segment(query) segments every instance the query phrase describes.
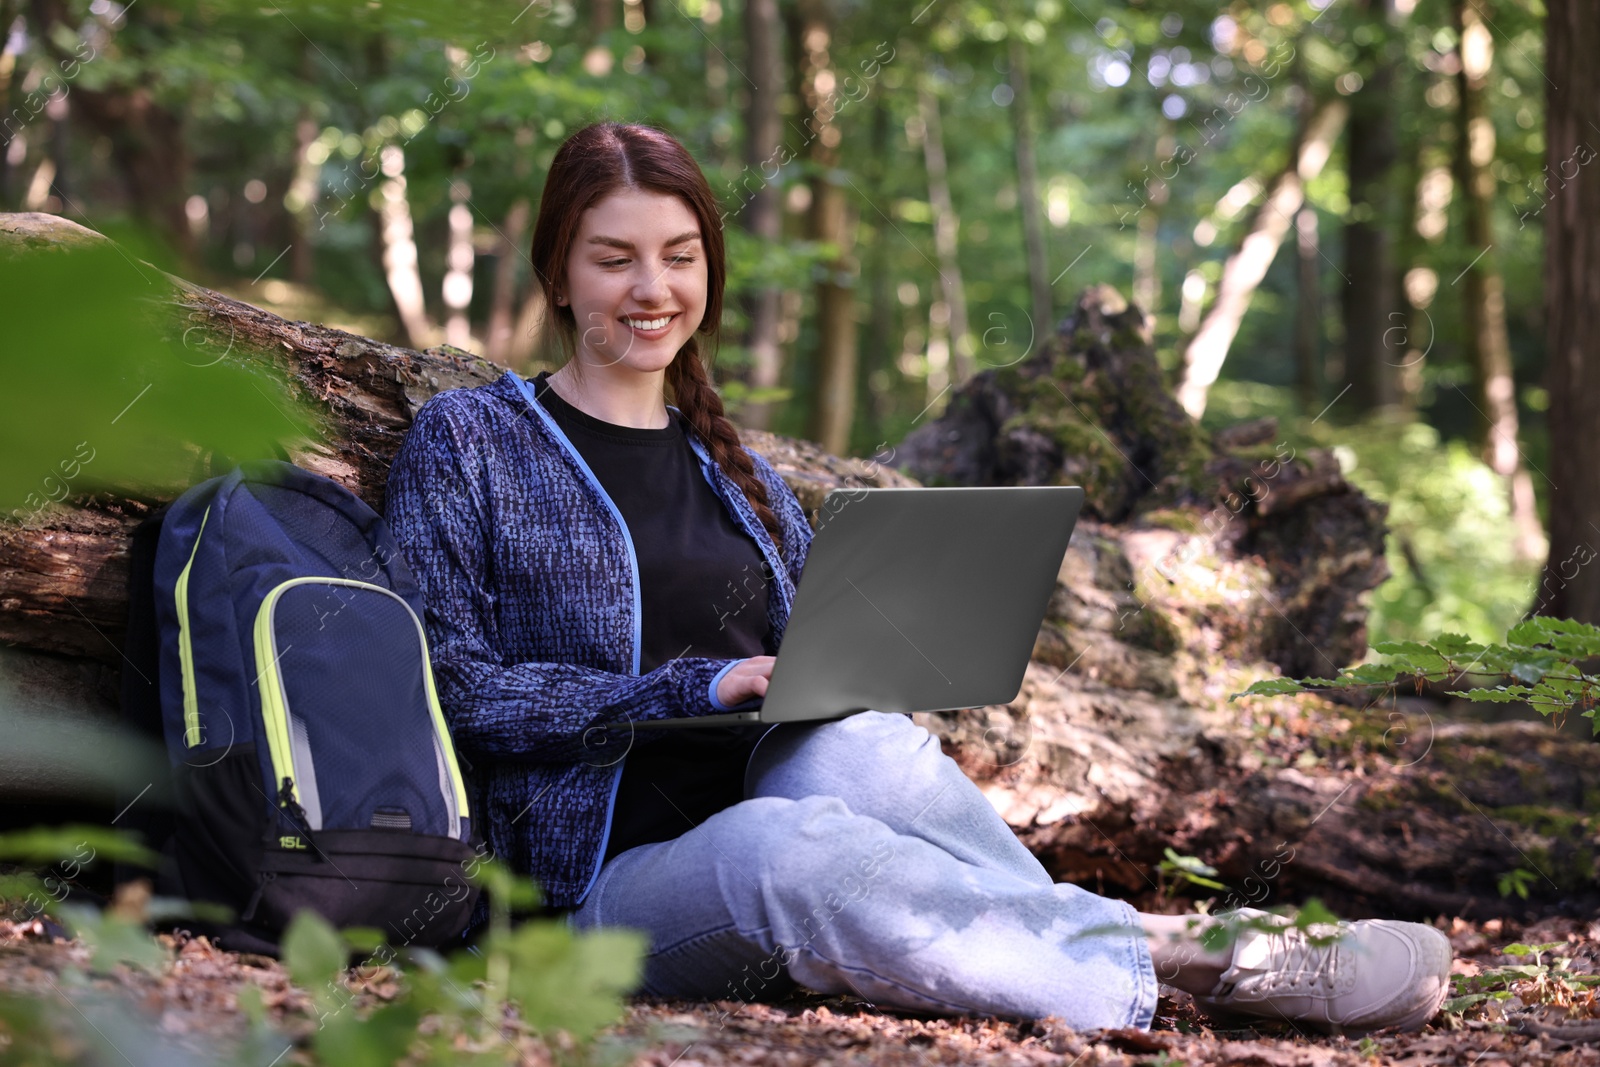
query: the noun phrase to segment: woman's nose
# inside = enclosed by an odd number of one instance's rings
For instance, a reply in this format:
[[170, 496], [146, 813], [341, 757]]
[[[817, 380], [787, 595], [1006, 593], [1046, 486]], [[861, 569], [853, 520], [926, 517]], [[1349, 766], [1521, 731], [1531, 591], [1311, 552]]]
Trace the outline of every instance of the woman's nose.
[[659, 267], [644, 267], [636, 278], [632, 294], [633, 298], [641, 303], [654, 304], [665, 302], [670, 292], [666, 280], [666, 271]]

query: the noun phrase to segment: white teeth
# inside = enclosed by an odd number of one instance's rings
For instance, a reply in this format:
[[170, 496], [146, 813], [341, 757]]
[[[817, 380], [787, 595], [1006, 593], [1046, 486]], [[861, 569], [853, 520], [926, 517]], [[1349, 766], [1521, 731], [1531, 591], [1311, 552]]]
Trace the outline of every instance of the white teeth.
[[650, 331], [662, 328], [670, 322], [673, 317], [669, 316], [650, 320], [639, 320], [625, 317], [624, 321], [633, 328], [639, 330]]

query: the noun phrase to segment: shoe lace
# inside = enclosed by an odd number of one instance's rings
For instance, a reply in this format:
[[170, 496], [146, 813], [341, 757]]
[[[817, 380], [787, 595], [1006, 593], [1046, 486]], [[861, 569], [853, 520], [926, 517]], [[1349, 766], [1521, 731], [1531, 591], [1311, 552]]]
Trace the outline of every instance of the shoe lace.
[[1346, 962], [1342, 940], [1318, 943], [1310, 939], [1304, 931], [1289, 930], [1271, 935], [1277, 943], [1278, 951], [1273, 953], [1272, 965], [1261, 978], [1262, 984], [1271, 990], [1293, 991], [1330, 995], [1335, 991], [1337, 979]]

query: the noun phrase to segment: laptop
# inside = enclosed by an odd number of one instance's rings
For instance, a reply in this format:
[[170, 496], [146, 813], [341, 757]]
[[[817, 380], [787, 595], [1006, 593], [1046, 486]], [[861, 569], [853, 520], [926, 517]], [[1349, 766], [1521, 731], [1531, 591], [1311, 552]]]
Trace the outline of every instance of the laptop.
[[770, 680], [760, 706], [726, 713], [634, 722], [636, 728], [681, 728], [839, 719], [864, 710], [907, 713], [966, 709], [1010, 703], [1017, 696], [1085, 494], [1080, 487], [1031, 486], [1023, 487], [936, 487], [835, 489], [826, 497]]

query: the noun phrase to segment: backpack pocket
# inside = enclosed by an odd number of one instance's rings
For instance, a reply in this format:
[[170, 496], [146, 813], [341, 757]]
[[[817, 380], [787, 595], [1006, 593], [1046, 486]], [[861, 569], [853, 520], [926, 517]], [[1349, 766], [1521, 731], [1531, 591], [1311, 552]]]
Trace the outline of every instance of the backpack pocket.
[[[254, 646], [263, 722], [276, 799], [287, 808], [292, 800], [310, 831], [383, 829], [464, 840], [469, 832], [467, 794], [435, 690], [422, 623], [400, 595], [382, 586], [351, 579], [313, 576], [293, 578], [274, 587], [258, 606], [254, 627]], [[420, 737], [431, 737], [432, 744], [416, 744]]]
[[479, 892], [466, 873], [480, 858], [466, 843], [449, 838], [425, 837], [380, 830], [334, 830], [318, 834], [309, 842], [289, 836], [262, 855], [258, 887], [241, 920], [277, 931], [287, 926], [296, 911], [310, 907], [338, 927], [373, 927], [385, 932], [391, 944], [438, 947], [459, 936], [468, 923]]

